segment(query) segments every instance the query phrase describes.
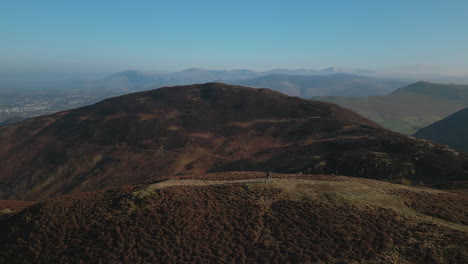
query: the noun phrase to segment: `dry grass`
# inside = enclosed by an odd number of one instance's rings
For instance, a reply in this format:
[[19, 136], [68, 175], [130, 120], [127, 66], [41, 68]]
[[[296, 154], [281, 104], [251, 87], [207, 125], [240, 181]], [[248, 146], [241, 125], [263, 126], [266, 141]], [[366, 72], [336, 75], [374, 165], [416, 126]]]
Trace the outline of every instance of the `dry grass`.
[[[453, 211], [447, 210], [446, 214], [454, 213], [458, 215], [462, 212], [468, 213], [468, 203], [466, 203], [468, 196], [461, 194], [455, 194], [439, 190], [427, 188], [415, 188], [378, 181], [360, 179], [337, 176], [341, 181], [298, 179], [288, 179], [276, 178], [270, 183], [265, 183], [265, 180], [261, 178], [229, 180], [197, 180], [193, 179], [181, 180], [168, 180], [149, 185], [133, 193], [134, 197], [138, 199], [142, 199], [160, 189], [176, 186], [198, 186], [232, 184], [242, 184], [255, 191], [263, 191], [266, 189], [273, 188], [281, 190], [281, 196], [274, 198], [278, 200], [293, 200], [298, 201], [304, 199], [310, 199], [319, 200], [325, 198], [341, 199], [348, 202], [361, 206], [372, 206], [390, 209], [420, 221], [427, 221], [461, 231], [468, 232], [468, 227], [465, 222], [455, 221], [450, 221], [450, 216], [441, 217], [434, 213], [429, 213], [415, 206], [416, 202], [421, 205], [421, 197], [431, 198], [448, 197], [452, 198], [452, 202], [456, 204], [465, 204], [465, 207], [455, 208], [451, 208]], [[401, 196], [394, 194], [408, 194], [405, 200]], [[413, 194], [410, 198], [409, 194]]]

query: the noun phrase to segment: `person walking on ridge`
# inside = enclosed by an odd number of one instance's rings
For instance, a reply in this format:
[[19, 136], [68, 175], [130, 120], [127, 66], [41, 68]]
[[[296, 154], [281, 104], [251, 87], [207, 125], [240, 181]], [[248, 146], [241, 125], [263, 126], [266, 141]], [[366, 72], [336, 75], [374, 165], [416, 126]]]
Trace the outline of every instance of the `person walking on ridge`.
[[272, 174], [271, 170], [268, 170], [266, 174], [265, 183], [270, 182], [271, 184], [272, 180]]

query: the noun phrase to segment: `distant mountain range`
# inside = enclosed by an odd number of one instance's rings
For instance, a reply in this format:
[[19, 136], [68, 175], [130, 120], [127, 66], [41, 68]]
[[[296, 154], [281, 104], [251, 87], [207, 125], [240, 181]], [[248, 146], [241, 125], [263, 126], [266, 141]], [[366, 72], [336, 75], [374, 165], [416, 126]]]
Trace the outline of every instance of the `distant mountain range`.
[[141, 91], [168, 86], [213, 82], [213, 81], [269, 88], [280, 91], [289, 95], [307, 97], [322, 95], [334, 95], [361, 96], [385, 94], [406, 84], [405, 81], [352, 75], [348, 73], [364, 73], [369, 72], [364, 70], [351, 70], [336, 68], [329, 68], [321, 70], [299, 70], [277, 69], [261, 72], [242, 69], [236, 70], [209, 70], [193, 68], [177, 72], [158, 74], [151, 74], [132, 70], [120, 72], [98, 80], [76, 80], [45, 82], [30, 82], [19, 87], [2, 84], [0, 79], [0, 125], [8, 119], [13, 117], [26, 118], [56, 112], [94, 103], [105, 98]]
[[314, 100], [318, 100], [332, 102], [348, 108], [394, 131], [410, 135], [414, 133], [421, 128], [440, 120], [468, 106], [468, 85], [462, 85], [440, 84], [424, 82], [417, 82], [401, 88], [388, 95], [382, 96], [358, 97], [313, 97]]
[[[323, 70], [313, 70], [301, 69], [297, 70], [281, 69], [275, 69], [261, 72], [244, 69], [234, 70], [210, 70], [193, 68], [177, 72], [158, 74], [150, 74], [132, 70], [118, 73], [97, 82], [94, 85], [101, 88], [105, 88], [127, 90], [131, 91], [171, 85], [184, 85], [217, 81], [232, 84], [250, 85], [260, 87], [264, 83], [268, 85], [276, 84], [274, 79], [281, 76], [294, 85], [299, 85], [301, 90], [312, 88], [309, 93], [305, 92], [290, 95], [302, 96], [303, 93], [305, 96], [318, 95], [332, 95], [331, 92], [340, 93], [336, 87], [332, 87], [328, 93], [326, 85], [332, 85], [334, 79], [338, 79], [336, 85], [349, 85], [350, 80], [343, 82], [342, 78], [348, 74], [351, 74], [348, 79], [354, 78], [357, 86], [361, 81], [363, 92], [359, 94], [354, 93], [358, 89], [348, 89], [344, 87], [340, 89], [349, 93], [343, 95], [354, 95], [383, 94], [381, 90], [390, 87], [390, 91], [400, 87], [406, 82], [395, 80], [365, 77], [359, 76], [351, 76], [358, 74], [371, 74], [371, 71], [361, 70], [356, 70], [331, 67]], [[287, 93], [289, 89], [285, 89], [280, 85], [276, 85], [275, 87], [263, 86], [267, 88], [276, 89]], [[376, 84], [374, 90], [369, 84]], [[318, 76], [330, 76], [327, 78], [321, 78]], [[315, 75], [318, 78], [310, 78]], [[247, 83], [241, 83], [243, 79]], [[316, 91], [320, 92], [319, 94], [313, 93]], [[268, 80], [261, 79], [263, 77]], [[342, 76], [339, 74], [346, 74]]]
[[431, 140], [445, 144], [455, 149], [468, 153], [468, 108], [465, 108], [441, 120], [421, 129], [413, 135], [417, 137]]
[[237, 79], [250, 78], [258, 76], [260, 73], [248, 70], [208, 70], [193, 68], [178, 72], [159, 74], [147, 74], [142, 72], [134, 71], [134, 70], [117, 73], [103, 80], [105, 82], [112, 82], [114, 83], [123, 82], [125, 86], [131, 89], [144, 89], [145, 87], [152, 86], [179, 85], [185, 84], [202, 83], [218, 80], [219, 81]]
[[255, 78], [229, 81], [225, 83], [260, 88], [268, 88], [293, 96], [297, 96], [305, 98], [309, 98], [313, 96], [360, 96], [381, 95], [390, 93], [396, 89], [408, 84], [403, 81], [371, 77], [361, 76], [342, 73], [335, 73], [327, 75], [296, 75], [274, 74]]

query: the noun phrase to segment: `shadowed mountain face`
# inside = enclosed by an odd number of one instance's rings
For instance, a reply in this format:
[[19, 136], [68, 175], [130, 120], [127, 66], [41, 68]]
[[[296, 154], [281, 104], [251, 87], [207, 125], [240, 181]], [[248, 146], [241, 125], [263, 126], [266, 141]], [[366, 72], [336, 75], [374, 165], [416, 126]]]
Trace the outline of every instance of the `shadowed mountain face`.
[[208, 171], [271, 170], [275, 172], [296, 173], [337, 174], [380, 179], [397, 182], [424, 184], [443, 184], [467, 179], [468, 163], [467, 156], [440, 145], [390, 132], [352, 112], [336, 105], [291, 97], [266, 89], [257, 89], [214, 83], [165, 88], [108, 99], [94, 105], [73, 110], [27, 120], [0, 128], [0, 198], [34, 200], [79, 191], [100, 189], [134, 183], [169, 175], [203, 173]]
[[227, 83], [232, 84], [263, 88], [269, 88], [293, 96], [297, 96], [305, 98], [309, 98], [313, 96], [364, 96], [388, 94], [407, 83], [395, 80], [362, 76], [339, 73], [326, 75], [311, 76], [276, 74], [249, 79], [226, 81]]
[[446, 118], [419, 130], [415, 135], [417, 137], [431, 140], [445, 144], [455, 149], [466, 152], [468, 153], [468, 107], [462, 110], [451, 115]]

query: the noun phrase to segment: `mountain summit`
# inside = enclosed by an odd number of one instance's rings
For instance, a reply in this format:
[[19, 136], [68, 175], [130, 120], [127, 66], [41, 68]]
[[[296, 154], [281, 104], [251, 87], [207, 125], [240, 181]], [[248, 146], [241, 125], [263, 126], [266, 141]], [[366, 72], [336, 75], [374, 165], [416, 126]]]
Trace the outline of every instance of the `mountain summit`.
[[214, 83], [169, 87], [107, 99], [94, 105], [27, 120], [0, 128], [0, 198], [36, 200], [78, 191], [94, 190], [175, 176], [214, 171], [262, 171], [271, 170], [275, 172], [294, 173], [336, 174], [415, 184], [441, 184], [467, 179], [468, 157], [444, 146], [390, 132], [376, 124], [348, 110], [333, 104], [291, 97], [268, 89], [258, 89]]

